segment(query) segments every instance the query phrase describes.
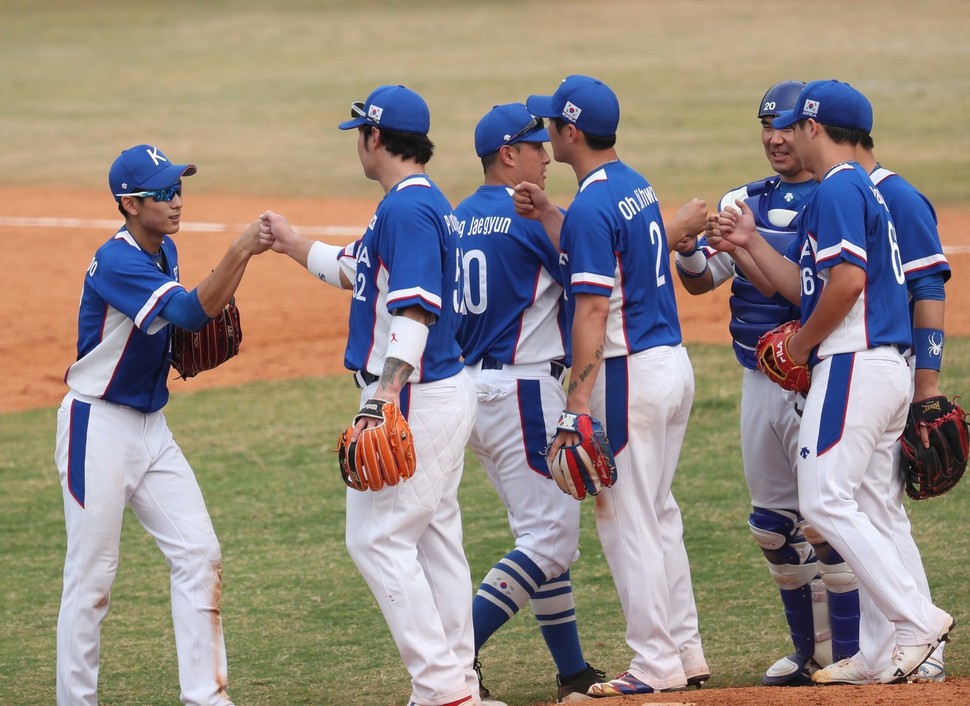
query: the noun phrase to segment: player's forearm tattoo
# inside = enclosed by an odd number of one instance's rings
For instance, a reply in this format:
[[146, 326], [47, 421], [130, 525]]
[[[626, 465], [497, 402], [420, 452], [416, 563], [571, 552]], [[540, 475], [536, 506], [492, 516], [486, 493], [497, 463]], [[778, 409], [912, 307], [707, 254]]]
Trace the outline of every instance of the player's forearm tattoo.
[[[571, 379], [568, 387], [567, 394], [572, 393], [579, 384], [586, 381], [594, 372], [596, 369], [596, 363], [590, 363], [578, 373], [576, 377]], [[594, 353], [596, 361], [599, 361], [603, 356], [604, 348], [601, 344]]]
[[394, 358], [386, 358], [380, 381], [381, 386], [386, 387], [390, 386], [397, 380], [399, 388], [404, 386], [407, 382], [414, 368], [405, 362]]

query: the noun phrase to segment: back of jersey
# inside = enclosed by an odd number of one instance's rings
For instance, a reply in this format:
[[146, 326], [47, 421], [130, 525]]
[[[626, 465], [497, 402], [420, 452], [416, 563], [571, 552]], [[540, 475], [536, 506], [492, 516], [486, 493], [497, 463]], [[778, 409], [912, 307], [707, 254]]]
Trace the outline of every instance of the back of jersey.
[[682, 340], [671, 274], [669, 253], [660, 209], [655, 193], [645, 178], [620, 161], [604, 164], [580, 182], [580, 190], [568, 210], [562, 227], [561, 246], [564, 281], [568, 279], [567, 305], [570, 322], [573, 315], [572, 296], [580, 293], [610, 296], [610, 316], [607, 325], [605, 357], [623, 356], [657, 346], [678, 345]]

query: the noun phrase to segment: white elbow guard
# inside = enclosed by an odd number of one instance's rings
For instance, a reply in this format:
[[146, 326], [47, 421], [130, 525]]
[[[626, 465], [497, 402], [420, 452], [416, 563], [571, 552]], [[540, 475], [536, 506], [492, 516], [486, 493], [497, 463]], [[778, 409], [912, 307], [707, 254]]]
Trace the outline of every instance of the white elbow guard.
[[[312, 245], [307, 257], [307, 270], [322, 281], [338, 288], [343, 288], [341, 281], [340, 274], [343, 269], [341, 262], [342, 247], [327, 244], [316, 240]], [[352, 282], [354, 277], [352, 272], [347, 278]]]
[[415, 320], [402, 315], [397, 315], [392, 317], [389, 329], [386, 357], [400, 360], [408, 364], [415, 370], [419, 369], [429, 333], [429, 328], [424, 324]]
[[700, 276], [707, 268], [707, 259], [704, 253], [700, 248], [696, 248], [694, 252], [688, 255], [677, 252], [675, 255], [676, 265], [687, 275], [693, 277]]

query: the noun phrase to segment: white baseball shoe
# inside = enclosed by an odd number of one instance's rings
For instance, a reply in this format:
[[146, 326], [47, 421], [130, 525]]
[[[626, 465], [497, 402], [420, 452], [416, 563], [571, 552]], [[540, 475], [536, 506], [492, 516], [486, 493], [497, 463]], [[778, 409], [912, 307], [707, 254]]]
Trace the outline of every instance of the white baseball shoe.
[[950, 630], [955, 626], [955, 620], [949, 614], [943, 613], [945, 617], [943, 625], [935, 639], [930, 644], [916, 645], [896, 645], [889, 666], [883, 671], [878, 681], [885, 684], [904, 683], [932, 654], [941, 643], [948, 640]]
[[910, 675], [908, 681], [915, 683], [941, 683], [945, 681], [946, 676], [943, 661], [933, 656], [929, 656], [918, 668], [915, 672]]
[[842, 684], [840, 685], [865, 685], [877, 683], [877, 681], [864, 675], [855, 665], [851, 657], [814, 672], [811, 677], [814, 684], [827, 685]]
[[812, 682], [812, 675], [821, 667], [811, 658], [806, 658], [796, 652], [775, 662], [767, 671], [762, 680], [762, 684], [766, 686], [810, 686]]

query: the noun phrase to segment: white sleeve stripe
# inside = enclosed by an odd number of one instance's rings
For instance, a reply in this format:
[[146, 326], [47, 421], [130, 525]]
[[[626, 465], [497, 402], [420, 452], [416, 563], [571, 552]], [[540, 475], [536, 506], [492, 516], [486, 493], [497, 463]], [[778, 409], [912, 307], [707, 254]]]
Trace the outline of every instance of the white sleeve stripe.
[[867, 261], [867, 254], [865, 249], [847, 241], [843, 241], [842, 246], [844, 250], [854, 255], [863, 261]]
[[145, 319], [148, 317], [157, 306], [161, 298], [168, 292], [176, 288], [181, 288], [181, 285], [175, 281], [170, 281], [155, 291], [143, 306], [136, 316], [134, 320], [136, 326], [141, 329]]
[[408, 299], [416, 297], [426, 301], [439, 310], [441, 309], [441, 298], [419, 287], [414, 287], [401, 290], [389, 291], [387, 295], [387, 300], [388, 308], [391, 309], [391, 304], [397, 301]]
[[613, 288], [615, 281], [615, 277], [586, 272], [579, 272], [571, 274], [571, 284], [589, 284]]
[[816, 257], [816, 261], [822, 261], [830, 259], [845, 251], [860, 259], [864, 262], [867, 261], [865, 250], [843, 239], [840, 243], [818, 251]]
[[918, 259], [907, 262], [903, 264], [903, 269], [904, 273], [920, 270], [939, 264], [948, 264], [947, 258], [941, 253], [937, 253], [927, 257]]

